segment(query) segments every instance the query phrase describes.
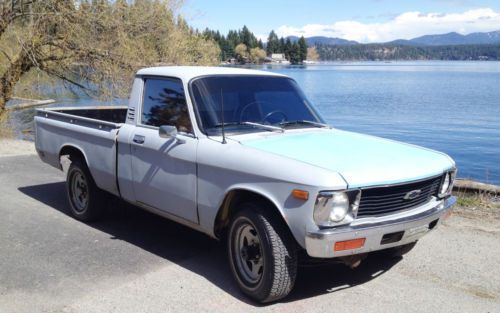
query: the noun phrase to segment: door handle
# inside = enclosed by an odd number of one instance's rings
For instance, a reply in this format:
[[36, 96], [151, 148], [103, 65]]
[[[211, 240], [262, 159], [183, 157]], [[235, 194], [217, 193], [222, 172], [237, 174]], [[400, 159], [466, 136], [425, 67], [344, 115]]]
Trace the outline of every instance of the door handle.
[[145, 137], [140, 135], [135, 135], [133, 138], [133, 142], [137, 143], [138, 144], [143, 144], [145, 141]]

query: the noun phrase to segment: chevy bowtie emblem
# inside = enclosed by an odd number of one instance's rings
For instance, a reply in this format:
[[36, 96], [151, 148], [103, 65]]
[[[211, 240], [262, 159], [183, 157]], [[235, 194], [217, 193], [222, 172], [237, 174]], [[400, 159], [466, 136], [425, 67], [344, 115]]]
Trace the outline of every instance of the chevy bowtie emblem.
[[405, 200], [412, 200], [416, 198], [421, 194], [421, 190], [417, 189], [419, 190], [413, 190], [405, 194], [406, 195], [402, 198]]

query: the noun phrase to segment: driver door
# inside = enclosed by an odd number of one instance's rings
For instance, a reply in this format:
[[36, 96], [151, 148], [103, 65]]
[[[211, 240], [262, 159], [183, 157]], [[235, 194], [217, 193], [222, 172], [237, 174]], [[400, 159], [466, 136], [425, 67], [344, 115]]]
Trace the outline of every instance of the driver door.
[[[197, 190], [196, 177], [196, 155], [198, 140], [194, 137], [185, 97], [182, 80], [174, 78], [161, 78], [153, 77], [144, 79], [144, 86], [143, 101], [140, 119], [131, 136], [130, 140], [132, 160], [132, 172], [135, 197], [137, 202], [157, 210], [177, 216], [192, 222], [198, 223], [196, 199]], [[176, 126], [178, 131], [177, 136], [168, 138], [159, 137], [159, 127], [164, 125]]]

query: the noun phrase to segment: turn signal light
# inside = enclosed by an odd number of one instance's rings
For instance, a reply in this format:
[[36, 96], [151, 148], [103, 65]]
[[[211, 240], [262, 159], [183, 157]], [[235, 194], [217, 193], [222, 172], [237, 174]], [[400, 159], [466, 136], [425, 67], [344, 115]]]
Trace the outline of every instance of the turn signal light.
[[357, 239], [342, 241], [336, 242], [334, 246], [334, 251], [340, 251], [356, 249], [361, 248], [364, 246], [365, 240], [367, 238], [357, 238]]
[[295, 189], [292, 192], [293, 197], [299, 199], [304, 200], [308, 200], [309, 196], [309, 192], [303, 190]]

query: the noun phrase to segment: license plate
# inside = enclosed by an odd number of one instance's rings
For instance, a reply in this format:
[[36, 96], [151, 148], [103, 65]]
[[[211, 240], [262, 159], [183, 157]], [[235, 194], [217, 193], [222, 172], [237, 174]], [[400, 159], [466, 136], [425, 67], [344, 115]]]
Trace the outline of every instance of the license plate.
[[429, 231], [429, 228], [427, 224], [426, 225], [416, 226], [418, 227], [411, 228], [405, 231], [405, 238], [414, 237], [419, 237], [423, 235]]

